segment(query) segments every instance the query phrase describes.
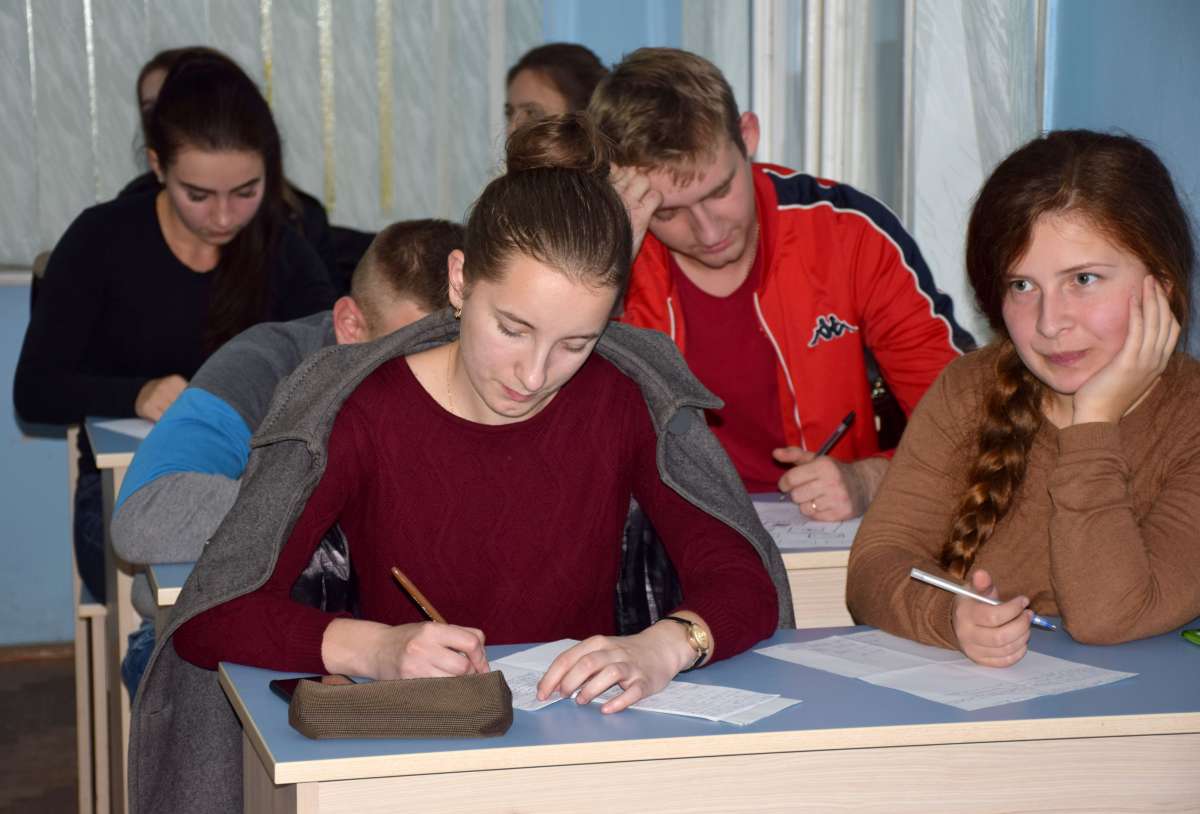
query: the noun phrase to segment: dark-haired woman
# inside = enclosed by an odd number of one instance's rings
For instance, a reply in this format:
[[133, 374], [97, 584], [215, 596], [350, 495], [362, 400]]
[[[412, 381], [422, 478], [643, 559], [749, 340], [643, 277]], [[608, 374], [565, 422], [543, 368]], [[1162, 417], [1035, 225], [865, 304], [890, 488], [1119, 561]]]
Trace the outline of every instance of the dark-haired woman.
[[[1052, 132], [1024, 146], [999, 165], [980, 192], [967, 229], [967, 270], [980, 308], [997, 337], [990, 346], [952, 363], [922, 401], [911, 421], [880, 493], [867, 514], [850, 554], [847, 603], [855, 619], [919, 641], [960, 649], [976, 663], [1009, 666], [1026, 653], [1032, 613], [1058, 615], [1073, 638], [1087, 643], [1114, 643], [1163, 633], [1200, 615], [1200, 550], [1193, 531], [1200, 512], [1200, 366], [1176, 347], [1189, 312], [1189, 279], [1195, 259], [1188, 221], [1165, 167], [1152, 152], [1134, 139], [1083, 131]], [[976, 591], [1005, 601], [997, 607], [954, 596], [908, 578], [913, 566], [968, 581]]]
[[[279, 137], [266, 102], [251, 81], [227, 60], [199, 56], [178, 63], [166, 80], [148, 123], [147, 146], [162, 189], [90, 207], [72, 223], [53, 251], [28, 327], [14, 380], [14, 399], [18, 413], [28, 422], [71, 423], [88, 416], [137, 416], [157, 420], [206, 357], [227, 339], [259, 321], [297, 318], [330, 307], [335, 296], [323, 267], [309, 246], [281, 221], [279, 201], [282, 180]], [[97, 597], [103, 597], [103, 554], [98, 542], [88, 543], [77, 534], [77, 552], [84, 581]], [[89, 449], [83, 449], [83, 484], [96, 477]], [[81, 487], [76, 500], [86, 500], [88, 491]]]
[[[625, 690], [601, 708], [611, 713], [661, 689], [681, 671], [738, 653], [772, 632], [781, 616], [790, 620], [777, 552], [753, 530], [752, 511], [727, 461], [692, 405], [700, 390], [673, 348], [650, 334], [609, 323], [630, 272], [631, 229], [625, 209], [607, 179], [609, 158], [584, 118], [576, 117], [523, 127], [509, 142], [508, 171], [483, 191], [466, 225], [465, 251], [450, 254], [449, 277], [454, 316], [432, 317], [409, 330], [429, 334], [369, 350], [370, 361], [339, 359], [304, 376], [313, 393], [346, 392], [345, 370], [370, 370], [345, 401], [288, 427], [332, 424], [324, 470], [298, 517], [263, 517], [239, 502], [208, 554], [216, 561], [236, 544], [239, 511], [256, 514], [254, 536], [270, 540], [274, 529], [292, 529], [264, 585], [188, 620], [172, 642], [179, 656], [210, 670], [225, 660], [279, 669], [347, 673], [382, 678], [455, 675], [488, 670], [483, 643], [538, 642], [570, 637], [584, 640], [556, 660], [540, 684], [542, 694], [578, 692], [583, 704], [617, 683]], [[668, 618], [630, 635], [616, 636], [615, 590], [621, 563], [621, 532], [632, 494], [652, 518], [680, 575], [684, 599]], [[351, 542], [359, 582], [362, 619], [324, 613], [292, 602], [288, 590], [326, 528], [337, 521]], [[298, 460], [269, 457], [258, 464], [262, 479], [243, 490], [294, 492]], [[453, 624], [426, 622], [391, 579], [390, 566], [399, 565]], [[682, 447], [689, 449], [690, 473], [677, 468]], [[764, 563], [776, 567], [774, 585]]]
[[585, 110], [596, 86], [608, 74], [608, 70], [591, 50], [579, 44], [559, 42], [542, 45], [528, 51], [509, 70], [506, 76], [506, 100], [504, 111], [509, 136], [522, 125], [550, 116], [557, 116]]
[[[333, 284], [343, 291], [348, 288], [348, 278], [339, 272], [334, 237], [325, 208], [317, 199], [291, 184], [285, 177], [281, 197], [285, 219], [310, 245], [324, 264]], [[160, 51], [144, 64], [139, 73], [135, 86], [142, 132], [144, 140], [155, 102], [169, 71], [177, 62], [199, 57], [228, 62], [231, 69], [241, 70], [234, 61], [218, 50], [203, 46], [190, 46]], [[119, 192], [118, 197], [141, 194], [159, 190], [162, 184], [152, 170], [133, 179]]]

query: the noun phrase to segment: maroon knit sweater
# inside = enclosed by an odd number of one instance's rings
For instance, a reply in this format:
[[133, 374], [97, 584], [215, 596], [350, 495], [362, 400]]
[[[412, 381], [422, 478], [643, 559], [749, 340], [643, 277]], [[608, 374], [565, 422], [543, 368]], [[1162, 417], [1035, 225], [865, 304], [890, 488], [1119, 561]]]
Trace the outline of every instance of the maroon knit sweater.
[[330, 432], [327, 467], [283, 549], [271, 578], [258, 590], [196, 616], [175, 633], [174, 644], [181, 657], [210, 670], [221, 660], [282, 670], [325, 672], [320, 650], [324, 631], [335, 615], [292, 602], [288, 593], [326, 530], [337, 521], [348, 538], [359, 585], [361, 617], [393, 625], [424, 620], [419, 611], [393, 581], [389, 568], [399, 566], [451, 623], [482, 628], [489, 644], [526, 643], [613, 633], [621, 535], [631, 493], [646, 510], [666, 546], [682, 582], [686, 608], [699, 614], [714, 632], [716, 660], [736, 654], [773, 632], [778, 604], [772, 582], [754, 549], [738, 534], [680, 498], [660, 481], [655, 457], [656, 436], [638, 385], [595, 354], [541, 412], [526, 421], [502, 426], [479, 425], [445, 412], [417, 381], [404, 358], [393, 359], [371, 374], [345, 402]]

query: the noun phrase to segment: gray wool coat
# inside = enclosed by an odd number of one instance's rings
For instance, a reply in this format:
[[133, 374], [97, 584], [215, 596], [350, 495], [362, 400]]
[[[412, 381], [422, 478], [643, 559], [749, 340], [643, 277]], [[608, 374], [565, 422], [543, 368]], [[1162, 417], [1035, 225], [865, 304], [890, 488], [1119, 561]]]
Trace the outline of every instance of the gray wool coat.
[[[201, 612], [259, 588], [266, 582], [295, 521], [324, 472], [326, 440], [342, 403], [368, 374], [390, 359], [443, 344], [457, 337], [458, 325], [447, 309], [369, 345], [332, 346], [316, 353], [279, 386], [270, 412], [255, 435], [238, 499], [206, 547], [172, 611], [148, 665], [134, 703], [129, 752], [129, 796], [131, 812], [226, 812], [242, 810], [241, 727], [213, 672], [195, 666], [178, 657], [170, 640], [178, 627]], [[611, 323], [595, 350], [641, 386], [656, 431], [658, 468], [663, 481], [690, 502], [742, 534], [757, 550], [777, 589], [780, 627], [794, 627], [792, 604], [783, 562], [773, 540], [762, 526], [732, 464], [706, 425], [702, 410], [722, 404], [693, 377], [673, 343], [663, 334]]]

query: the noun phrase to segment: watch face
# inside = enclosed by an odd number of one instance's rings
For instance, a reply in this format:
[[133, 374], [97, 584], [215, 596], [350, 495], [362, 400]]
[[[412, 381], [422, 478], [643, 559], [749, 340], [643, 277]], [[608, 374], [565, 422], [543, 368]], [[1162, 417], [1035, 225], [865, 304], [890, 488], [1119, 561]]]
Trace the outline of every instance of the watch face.
[[697, 625], [693, 625], [691, 631], [697, 644], [701, 650], [706, 651], [709, 647], [709, 638], [707, 633], [704, 629]]

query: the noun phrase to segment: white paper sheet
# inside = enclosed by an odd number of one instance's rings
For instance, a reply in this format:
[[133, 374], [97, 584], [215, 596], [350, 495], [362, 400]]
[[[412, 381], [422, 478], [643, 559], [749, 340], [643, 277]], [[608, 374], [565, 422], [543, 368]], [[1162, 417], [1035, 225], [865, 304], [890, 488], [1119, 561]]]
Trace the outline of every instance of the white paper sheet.
[[749, 725], [802, 702], [798, 699], [793, 699], [781, 696], [763, 702], [743, 711], [724, 718], [725, 722], [741, 726]]
[[1030, 651], [1018, 664], [1007, 668], [990, 668], [975, 664], [958, 652], [917, 644], [877, 630], [863, 633], [829, 637], [811, 642], [777, 645], [755, 651], [767, 656], [887, 687], [966, 710], [974, 710], [1111, 683], [1137, 674], [1098, 668]]
[[[744, 726], [801, 702], [776, 695], [725, 687], [673, 681], [660, 692], [633, 705], [630, 709], [722, 721]], [[512, 692], [514, 708], [533, 712], [562, 699], [560, 695], [542, 702], [536, 699], [536, 685], [557, 655], [578, 642], [571, 639], [563, 639], [515, 653], [492, 662], [492, 668], [503, 672]], [[593, 703], [604, 703], [622, 692], [621, 686], [615, 686], [593, 699]]]
[[122, 418], [95, 422], [96, 427], [141, 439], [145, 439], [154, 427], [154, 422], [139, 418]]
[[511, 691], [514, 708], [526, 711], [534, 711], [550, 705], [561, 699], [561, 696], [555, 695], [544, 701], [537, 699], [537, 685], [545, 671], [527, 669], [509, 664], [492, 664], [493, 668], [502, 672]]
[[[714, 721], [726, 721], [733, 717], [780, 697], [775, 695], [719, 686], [698, 684], [689, 682], [672, 681], [659, 693], [636, 702], [630, 709], [701, 718]], [[593, 703], [603, 703], [619, 695], [621, 688], [616, 686], [594, 699]]]
[[755, 501], [754, 505], [761, 521], [781, 550], [795, 550], [850, 547], [861, 523], [861, 517], [839, 522], [826, 522], [811, 520], [801, 513], [796, 505], [789, 500], [765, 502]]
[[578, 643], [577, 639], [563, 639], [536, 646], [501, 658], [492, 663], [494, 667], [508, 665], [539, 671], [544, 674], [558, 655]]

